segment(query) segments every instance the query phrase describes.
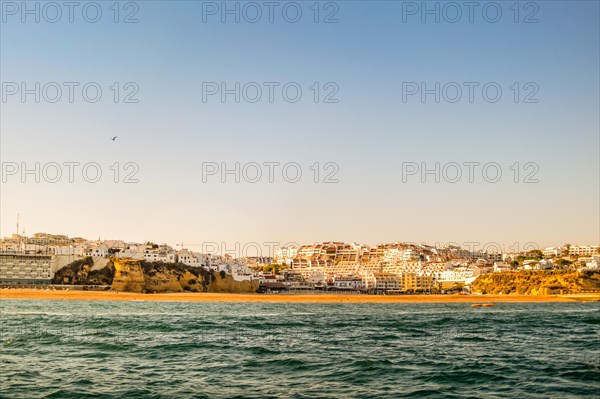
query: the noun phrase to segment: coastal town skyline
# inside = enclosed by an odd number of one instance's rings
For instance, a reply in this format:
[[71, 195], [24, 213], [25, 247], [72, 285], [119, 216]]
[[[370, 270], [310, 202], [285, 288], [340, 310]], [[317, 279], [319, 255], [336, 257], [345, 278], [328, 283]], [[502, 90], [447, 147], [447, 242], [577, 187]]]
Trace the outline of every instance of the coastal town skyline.
[[[482, 289], [481, 283], [491, 275], [506, 273], [550, 272], [563, 273], [594, 273], [600, 269], [600, 245], [566, 245], [541, 249], [531, 246], [506, 250], [496, 245], [480, 248], [473, 245], [465, 248], [457, 244], [442, 246], [401, 242], [372, 245], [340, 242], [271, 244], [266, 252], [255, 242], [249, 246], [220, 248], [218, 243], [210, 243], [197, 250], [152, 242], [127, 242], [120, 240], [89, 240], [79, 237], [41, 233], [35, 233], [30, 238], [16, 234], [0, 239], [0, 285], [9, 286], [36, 285], [45, 286], [85, 285], [92, 287], [98, 285], [115, 290], [135, 289], [142, 292], [159, 288], [146, 288], [140, 276], [135, 282], [114, 277], [117, 270], [126, 270], [123, 276], [141, 275], [143, 269], [154, 268], [176, 271], [184, 267], [191, 273], [217, 273], [244, 291], [264, 292], [298, 290], [337, 290], [368, 293], [445, 292], [458, 290], [470, 293], [473, 287]], [[506, 293], [515, 290], [520, 293], [550, 293], [582, 289], [523, 283], [520, 287], [495, 285], [494, 289]], [[206, 289], [184, 281], [174, 275], [172, 281], [164, 289], [177, 291]]]
[[209, 239], [202, 241], [197, 239], [169, 241], [154, 237], [138, 239], [129, 239], [113, 235], [103, 236], [99, 234], [97, 237], [74, 234], [50, 233], [38, 231], [28, 236], [27, 229], [23, 228], [4, 235], [0, 234], [0, 241], [20, 236], [26, 242], [28, 237], [43, 236], [61, 236], [71, 239], [81, 239], [87, 242], [106, 242], [143, 243], [149, 242], [168, 246], [178, 249], [187, 249], [197, 252], [215, 253], [220, 255], [231, 254], [240, 254], [240, 256], [273, 256], [276, 248], [295, 246], [314, 245], [325, 243], [348, 243], [366, 246], [375, 246], [387, 243], [398, 243], [428, 246], [434, 248], [440, 248], [455, 246], [475, 251], [500, 253], [504, 252], [513, 253], [518, 253], [557, 247], [585, 245], [598, 245], [600, 240], [592, 240], [578, 241], [566, 239], [561, 242], [556, 240], [550, 243], [541, 244], [533, 240], [500, 242], [496, 241], [467, 240], [462, 242], [457, 240], [433, 241], [402, 239], [392, 239], [381, 241], [374, 241], [332, 239], [299, 241], [287, 240], [276, 240], [222, 241]]

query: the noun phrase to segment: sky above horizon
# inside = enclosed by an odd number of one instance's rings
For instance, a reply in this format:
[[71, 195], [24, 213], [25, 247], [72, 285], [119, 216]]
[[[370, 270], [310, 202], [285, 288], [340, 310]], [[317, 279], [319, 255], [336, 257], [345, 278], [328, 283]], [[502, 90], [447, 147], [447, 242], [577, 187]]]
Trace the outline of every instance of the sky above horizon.
[[[507, 246], [534, 243], [541, 247], [570, 243], [596, 244], [600, 243], [600, 118], [600, 9], [597, 1], [491, 2], [481, 2], [471, 11], [441, 2], [337, 1], [276, 2], [272, 11], [261, 2], [149, 1], [119, 2], [118, 15], [112, 1], [96, 3], [78, 2], [69, 23], [69, 11], [38, 2], [40, 22], [20, 8], [22, 3], [1, 1], [0, 76], [2, 82], [0, 152], [3, 178], [0, 195], [0, 236], [15, 234], [17, 213], [25, 233], [45, 232], [95, 238], [181, 243], [193, 250], [201, 243], [271, 243], [337, 241], [355, 242], [498, 243]], [[39, 163], [40, 181], [22, 171]], [[239, 183], [234, 172], [221, 176], [222, 169], [233, 169], [239, 163]], [[73, 182], [68, 179], [69, 163], [73, 165]], [[95, 184], [95, 170], [103, 174]]]

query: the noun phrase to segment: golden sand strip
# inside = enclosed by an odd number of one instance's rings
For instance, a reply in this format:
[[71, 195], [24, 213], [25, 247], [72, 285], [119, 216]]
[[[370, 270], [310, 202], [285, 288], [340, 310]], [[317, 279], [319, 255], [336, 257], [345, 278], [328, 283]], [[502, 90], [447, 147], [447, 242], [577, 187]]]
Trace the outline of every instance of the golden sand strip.
[[49, 290], [21, 289], [0, 289], [0, 299], [70, 300], [103, 300], [126, 301], [166, 301], [189, 302], [280, 302], [284, 303], [301, 302], [330, 303], [440, 303], [460, 302], [465, 303], [490, 302], [562, 302], [585, 301], [600, 301], [600, 294], [538, 296], [522, 295], [371, 295], [319, 293], [311, 294], [241, 294], [219, 293], [178, 293], [144, 294], [107, 291]]

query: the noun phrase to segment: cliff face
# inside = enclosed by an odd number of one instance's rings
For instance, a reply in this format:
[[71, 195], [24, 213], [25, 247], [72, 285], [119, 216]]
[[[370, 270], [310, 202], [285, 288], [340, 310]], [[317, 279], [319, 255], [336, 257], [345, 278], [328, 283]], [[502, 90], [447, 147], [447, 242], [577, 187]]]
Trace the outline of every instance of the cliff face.
[[93, 270], [94, 263], [92, 258], [86, 258], [74, 262], [56, 271], [52, 284], [93, 285], [110, 285], [112, 290], [125, 292], [148, 293], [181, 292], [185, 291], [194, 292], [223, 292], [238, 293], [255, 292], [258, 288], [258, 281], [235, 281], [232, 276], [224, 273], [217, 273], [200, 268], [196, 268], [180, 264], [141, 261], [137, 260], [113, 258], [103, 269]]
[[115, 259], [113, 262], [115, 267], [115, 274], [111, 285], [111, 289], [116, 291], [133, 292], [140, 293], [145, 292], [145, 278], [139, 262], [135, 261]]
[[171, 264], [158, 262], [130, 261], [130, 263], [141, 269], [144, 277], [145, 286], [143, 292], [180, 292], [184, 291], [199, 292], [205, 291], [205, 280], [212, 278], [212, 274], [204, 270], [191, 267], [179, 264]]
[[180, 264], [173, 264], [157, 262], [149, 262], [121, 259], [115, 259], [115, 277], [112, 284], [112, 289], [116, 291], [141, 292], [152, 293], [189, 291], [194, 292], [230, 292], [234, 293], [249, 292], [255, 292], [258, 287], [258, 282], [237, 282], [230, 276], [205, 270], [201, 268], [195, 268]]
[[208, 285], [206, 291], [209, 292], [247, 293], [254, 292], [258, 289], [259, 285], [258, 281], [240, 281], [242, 282], [235, 281], [231, 275], [216, 273], [214, 276], [214, 280]]
[[575, 293], [588, 290], [600, 290], [600, 273], [596, 272], [585, 272], [581, 273], [575, 272], [553, 271], [524, 271], [520, 272], [509, 272], [485, 274], [480, 276], [473, 282], [472, 287], [474, 292], [489, 294], [518, 294], [541, 295], [560, 293]]
[[85, 285], [110, 285], [113, 281], [115, 270], [113, 263], [109, 261], [106, 266], [98, 270], [93, 270], [94, 262], [90, 256], [71, 263], [58, 270], [55, 274], [52, 280], [52, 284]]

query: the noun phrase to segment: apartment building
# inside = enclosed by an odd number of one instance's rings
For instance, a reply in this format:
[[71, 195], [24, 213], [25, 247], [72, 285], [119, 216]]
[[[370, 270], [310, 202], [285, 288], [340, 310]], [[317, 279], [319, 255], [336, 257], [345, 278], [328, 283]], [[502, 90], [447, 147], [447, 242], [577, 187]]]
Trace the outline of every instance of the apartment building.
[[11, 285], [27, 285], [50, 284], [53, 276], [53, 258], [49, 255], [21, 254], [16, 253], [14, 254], [0, 254], [0, 284]]
[[365, 287], [365, 282], [361, 278], [353, 277], [336, 277], [333, 282], [333, 288], [337, 290], [350, 290], [354, 291], [362, 289]]
[[332, 277], [341, 276], [356, 275], [360, 274], [361, 266], [359, 262], [355, 261], [339, 261], [341, 262], [327, 264], [324, 268], [326, 274]]
[[434, 280], [433, 276], [420, 275], [416, 273], [402, 273], [400, 277], [401, 277], [402, 289], [406, 291], [429, 291], [434, 288]]
[[600, 245], [571, 245], [568, 249], [568, 254], [571, 256], [587, 256], [600, 255]]
[[547, 258], [558, 257], [562, 256], [562, 252], [563, 252], [561, 247], [547, 247], [549, 248], [545, 248], [542, 252], [544, 257]]
[[401, 277], [399, 275], [390, 273], [366, 273], [364, 278], [365, 282], [365, 286], [367, 289], [371, 289], [379, 291], [398, 291], [402, 289]]
[[365, 262], [371, 262], [376, 260], [384, 263], [391, 264], [402, 262], [422, 260], [425, 254], [425, 250], [413, 244], [397, 243], [392, 243], [390, 244], [382, 244], [364, 251], [362, 259]]
[[453, 269], [449, 269], [441, 272], [439, 276], [439, 280], [456, 281], [464, 281], [467, 279], [471, 278], [480, 274], [480, 269], [475, 266], [461, 266]]

